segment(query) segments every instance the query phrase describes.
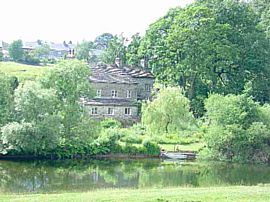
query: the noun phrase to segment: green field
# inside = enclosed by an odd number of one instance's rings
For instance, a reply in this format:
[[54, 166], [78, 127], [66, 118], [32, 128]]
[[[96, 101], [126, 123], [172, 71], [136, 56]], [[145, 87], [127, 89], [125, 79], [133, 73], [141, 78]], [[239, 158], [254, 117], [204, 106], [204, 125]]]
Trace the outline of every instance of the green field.
[[95, 202], [99, 201], [108, 202], [178, 202], [266, 202], [270, 201], [270, 186], [233, 186], [231, 187], [221, 187], [199, 188], [175, 188], [153, 189], [117, 189], [99, 190], [90, 192], [78, 193], [70, 193], [48, 194], [20, 194], [0, 195], [0, 201], [11, 202], [58, 202]]
[[23, 64], [12, 62], [0, 62], [0, 72], [2, 72], [8, 75], [15, 76], [21, 81], [28, 80], [34, 80], [48, 70], [48, 66], [35, 66]]

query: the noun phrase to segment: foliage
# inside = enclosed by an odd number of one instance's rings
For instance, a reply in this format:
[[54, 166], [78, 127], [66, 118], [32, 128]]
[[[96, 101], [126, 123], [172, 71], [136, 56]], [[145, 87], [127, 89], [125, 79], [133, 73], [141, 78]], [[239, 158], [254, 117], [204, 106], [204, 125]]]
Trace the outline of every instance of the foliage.
[[120, 128], [122, 124], [121, 123], [121, 122], [115, 119], [109, 118], [107, 118], [103, 120], [100, 122], [101, 127], [105, 129], [112, 128]]
[[82, 43], [77, 44], [76, 49], [76, 58], [80, 60], [84, 60], [89, 61], [90, 57], [90, 53], [94, 46], [94, 43], [90, 41], [85, 41], [85, 40], [81, 42]]
[[35, 50], [34, 51], [34, 56], [41, 59], [41, 58], [44, 59], [48, 59], [50, 51], [50, 46], [47, 44], [42, 44], [38, 46], [37, 46]]
[[268, 105], [262, 106], [255, 102], [244, 94], [242, 95], [229, 95], [225, 96], [219, 95], [212, 95], [207, 99], [205, 104], [207, 112], [207, 117], [209, 124], [205, 137], [207, 148], [211, 154], [212, 157], [216, 158], [243, 161], [257, 161], [268, 162], [270, 159], [270, 145], [269, 140], [270, 136], [269, 127], [269, 118], [270, 109]]
[[23, 46], [22, 40], [15, 40], [17, 41], [13, 41], [10, 45], [8, 50], [9, 52], [10, 57], [15, 61], [21, 61], [23, 59], [24, 53], [22, 48]]
[[190, 110], [189, 104], [189, 100], [184, 96], [181, 89], [177, 87], [166, 87], [168, 88], [161, 89], [154, 100], [151, 102], [146, 103], [143, 107], [142, 112], [142, 122], [145, 126], [147, 130], [150, 134], [161, 135], [168, 133], [180, 132], [180, 130], [189, 129], [195, 124], [195, 121]]
[[251, 8], [249, 4], [243, 1], [225, 0], [209, 0], [205, 1], [198, 1], [184, 8], [178, 8], [172, 9], [164, 16], [150, 26], [141, 42], [139, 49], [139, 55], [149, 57], [149, 62], [153, 72], [157, 79], [163, 83], [168, 84], [180, 85], [184, 90], [187, 96], [191, 101], [192, 110], [196, 116], [201, 116], [204, 112], [203, 100], [207, 97], [208, 93], [219, 93], [226, 94], [233, 93], [237, 94], [243, 90], [246, 81], [253, 81], [253, 95], [255, 99], [263, 103], [269, 101], [269, 72], [268, 70], [270, 62], [269, 58], [270, 50], [269, 42], [266, 38], [263, 30], [258, 27], [258, 18]]
[[23, 62], [30, 65], [38, 65], [40, 64], [40, 60], [39, 57], [36, 56], [35, 53], [29, 52], [31, 53], [26, 52], [24, 53]]
[[109, 42], [115, 37], [112, 34], [108, 33], [104, 33], [95, 38], [94, 42], [95, 46], [95, 48], [103, 50], [108, 48], [109, 46]]
[[120, 58], [122, 63], [125, 64], [126, 62], [126, 50], [125, 43], [126, 39], [121, 35], [119, 36], [115, 36], [109, 41], [108, 48], [107, 47], [101, 56], [101, 61], [108, 64], [114, 64], [115, 60], [117, 57]]
[[13, 120], [14, 110], [14, 91], [17, 86], [14, 78], [0, 73], [0, 127], [4, 125]]
[[143, 145], [146, 149], [146, 153], [150, 155], [159, 155], [160, 153], [160, 149], [159, 145], [155, 142], [153, 142], [147, 139], [145, 139], [142, 144], [143, 144]]
[[41, 123], [36, 126], [32, 123], [28, 123], [24, 122], [20, 123], [15, 122], [5, 125], [1, 130], [2, 135], [1, 137], [2, 143], [3, 141], [4, 149], [0, 152], [5, 154], [10, 151], [14, 151], [23, 154], [36, 154], [34, 155], [40, 154], [47, 150], [55, 148], [58, 142], [58, 138], [57, 133], [59, 130], [58, 123], [57, 125], [58, 120], [51, 117], [50, 118], [45, 120], [47, 121]]
[[141, 41], [141, 36], [140, 38], [139, 32], [131, 37], [131, 41], [128, 45], [127, 47], [126, 54], [127, 64], [131, 66], [138, 66], [140, 61], [139, 53], [138, 52]]
[[0, 50], [0, 62], [3, 61], [3, 56], [4, 56], [2, 52]]

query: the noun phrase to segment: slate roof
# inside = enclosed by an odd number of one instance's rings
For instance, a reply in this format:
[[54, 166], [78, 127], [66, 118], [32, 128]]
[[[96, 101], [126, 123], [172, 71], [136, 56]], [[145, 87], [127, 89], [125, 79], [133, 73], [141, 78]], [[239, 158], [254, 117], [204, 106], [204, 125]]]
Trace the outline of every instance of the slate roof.
[[131, 101], [127, 99], [117, 98], [101, 98], [87, 99], [81, 98], [81, 103], [86, 106], [88, 105], [93, 106], [91, 105], [100, 106], [137, 106], [138, 104], [137, 102]]
[[51, 42], [49, 45], [51, 50], [62, 51], [69, 51], [69, 47], [64, 45], [63, 43], [55, 43]]
[[37, 48], [39, 45], [37, 41], [33, 42], [23, 42], [23, 47], [21, 48], [25, 49], [29, 49], [33, 50]]
[[139, 82], [135, 79], [138, 78], [152, 78], [153, 80], [154, 76], [149, 71], [137, 68], [125, 67], [118, 67], [115, 65], [97, 65], [99, 66], [91, 67], [91, 72], [90, 81], [94, 82], [107, 83], [117, 83], [132, 84], [136, 84]]

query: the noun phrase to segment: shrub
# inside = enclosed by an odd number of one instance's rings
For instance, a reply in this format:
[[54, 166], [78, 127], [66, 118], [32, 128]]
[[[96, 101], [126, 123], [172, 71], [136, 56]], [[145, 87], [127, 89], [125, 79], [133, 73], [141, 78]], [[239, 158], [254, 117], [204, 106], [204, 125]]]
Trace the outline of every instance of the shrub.
[[119, 128], [121, 127], [121, 123], [117, 120], [111, 118], [107, 118], [105, 119], [100, 122], [101, 127], [106, 129], [109, 128]]
[[159, 155], [160, 153], [160, 149], [159, 145], [155, 142], [148, 140], [150, 139], [145, 139], [142, 144], [143, 144], [143, 146], [146, 150], [146, 154], [151, 155]]
[[251, 161], [270, 162], [270, 126], [269, 128], [270, 109], [269, 105], [261, 106], [245, 95], [229, 95], [225, 96], [217, 95], [211, 95], [206, 101], [207, 119], [208, 117], [209, 126], [206, 130], [205, 139], [209, 156], [216, 158], [237, 161]]

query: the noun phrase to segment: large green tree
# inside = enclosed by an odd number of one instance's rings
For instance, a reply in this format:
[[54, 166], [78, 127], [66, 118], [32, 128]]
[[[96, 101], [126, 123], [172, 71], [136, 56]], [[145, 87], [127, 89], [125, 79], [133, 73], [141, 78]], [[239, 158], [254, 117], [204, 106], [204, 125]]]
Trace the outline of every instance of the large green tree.
[[22, 50], [23, 45], [22, 40], [15, 40], [17, 41], [13, 41], [10, 45], [8, 50], [9, 52], [10, 57], [15, 61], [21, 61], [23, 59], [24, 53], [23, 48]]
[[80, 122], [83, 117], [83, 111], [79, 101], [81, 97], [91, 97], [92, 93], [89, 80], [90, 70], [87, 64], [84, 62], [76, 60], [68, 61], [61, 61], [49, 72], [45, 76], [41, 81], [44, 88], [50, 89], [50, 88], [54, 89], [57, 97], [59, 101], [59, 111], [61, 111], [62, 121], [64, 128], [64, 134], [68, 139], [76, 136], [76, 131], [73, 130]]
[[185, 8], [181, 8], [171, 9], [168, 14], [151, 25], [141, 43], [139, 50], [140, 54], [148, 57], [153, 72], [159, 81], [166, 83], [179, 84], [185, 91], [187, 96], [192, 102], [193, 111], [199, 114], [203, 114], [202, 102], [209, 92], [226, 93], [238, 93], [242, 91], [247, 81], [253, 81], [253, 94], [256, 99], [262, 102], [269, 101], [269, 58], [270, 51], [269, 40], [266, 39], [265, 34], [262, 29], [257, 26], [259, 22], [257, 16], [251, 8], [249, 4], [241, 1], [227, 0], [209, 0], [205, 1], [198, 1]]

